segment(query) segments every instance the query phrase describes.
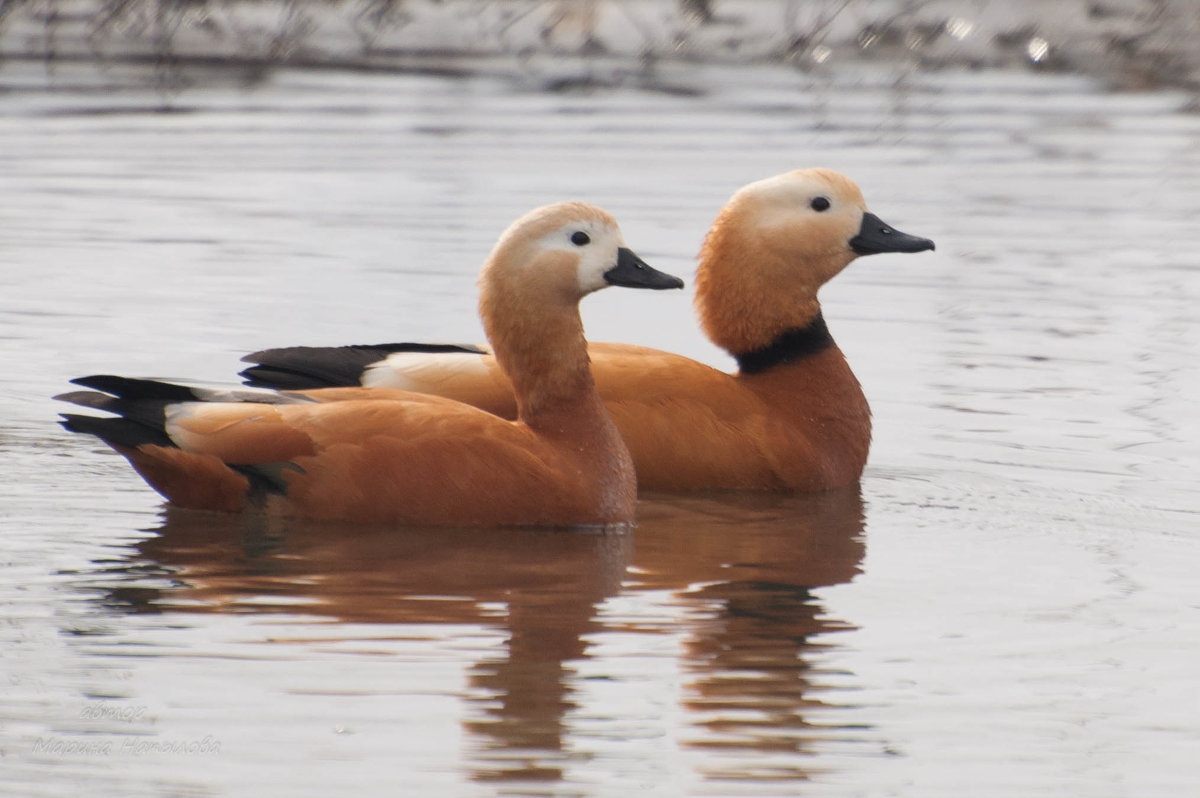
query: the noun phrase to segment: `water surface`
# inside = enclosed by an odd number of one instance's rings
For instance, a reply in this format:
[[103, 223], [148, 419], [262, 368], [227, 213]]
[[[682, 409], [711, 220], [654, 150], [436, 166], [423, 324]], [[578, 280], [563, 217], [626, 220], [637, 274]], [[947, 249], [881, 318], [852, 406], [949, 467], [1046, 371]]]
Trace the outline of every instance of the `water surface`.
[[[511, 79], [281, 72], [253, 90], [219, 82], [169, 98], [135, 89], [97, 92], [95, 77], [7, 70], [0, 100], [0, 228], [0, 412], [1, 783], [18, 795], [325, 795], [346, 792], [445, 795], [1181, 796], [1193, 785], [1200, 611], [1195, 595], [1198, 452], [1200, 121], [1176, 93], [1106, 94], [1081, 79], [1004, 73], [901, 75], [868, 69], [815, 77], [780, 69], [690, 69], [660, 76], [671, 92], [635, 88], [555, 93]], [[875, 212], [901, 229], [936, 239], [937, 253], [862, 258], [824, 291], [825, 316], [873, 402], [877, 432], [862, 485], [818, 497], [645, 496], [636, 532], [620, 535], [357, 528], [168, 512], [119, 457], [52, 424], [69, 377], [104, 371], [232, 384], [240, 354], [273, 344], [478, 339], [473, 275], [500, 229], [534, 204], [581, 197], [612, 210], [633, 247], [655, 266], [690, 277], [705, 228], [732, 190], [759, 177], [817, 164], [854, 176]], [[584, 303], [591, 338], [648, 343], [730, 367], [695, 329], [688, 297], [607, 291]]]

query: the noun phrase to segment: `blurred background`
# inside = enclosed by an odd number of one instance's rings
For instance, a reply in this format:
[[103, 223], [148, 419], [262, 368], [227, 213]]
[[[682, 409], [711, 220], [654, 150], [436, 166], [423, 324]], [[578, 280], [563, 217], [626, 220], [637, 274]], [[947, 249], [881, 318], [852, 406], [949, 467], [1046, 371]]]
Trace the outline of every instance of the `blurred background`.
[[[373, 71], [498, 70], [551, 88], [591, 81], [602, 85], [655, 83], [659, 64], [772, 63], [807, 71], [831, 70], [855, 62], [884, 62], [900, 69], [1019, 67], [1090, 74], [1122, 90], [1196, 85], [1200, 56], [1193, 44], [1200, 26], [1200, 8], [1187, 0], [785, 0], [337, 0], [7, 0], [0, 11], [0, 55], [7, 59], [44, 61], [51, 85], [55, 69], [85, 64], [103, 70], [111, 86], [152, 79], [166, 96], [199, 80], [195, 68], [220, 64], [250, 83], [275, 66], [327, 67]], [[589, 70], [565, 67], [571, 59], [586, 59]], [[154, 67], [150, 74], [130, 74], [130, 66]]]

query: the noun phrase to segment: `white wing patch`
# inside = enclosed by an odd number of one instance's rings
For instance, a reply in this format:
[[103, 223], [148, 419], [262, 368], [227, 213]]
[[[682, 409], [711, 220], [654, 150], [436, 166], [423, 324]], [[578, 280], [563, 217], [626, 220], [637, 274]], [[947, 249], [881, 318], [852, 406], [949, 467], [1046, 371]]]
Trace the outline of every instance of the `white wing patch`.
[[439, 386], [447, 381], [466, 376], [475, 377], [486, 377], [489, 373], [488, 361], [484, 356], [468, 353], [438, 353], [398, 352], [390, 355], [385, 359], [368, 367], [363, 373], [361, 382], [364, 387], [397, 389], [425, 393], [436, 393]]

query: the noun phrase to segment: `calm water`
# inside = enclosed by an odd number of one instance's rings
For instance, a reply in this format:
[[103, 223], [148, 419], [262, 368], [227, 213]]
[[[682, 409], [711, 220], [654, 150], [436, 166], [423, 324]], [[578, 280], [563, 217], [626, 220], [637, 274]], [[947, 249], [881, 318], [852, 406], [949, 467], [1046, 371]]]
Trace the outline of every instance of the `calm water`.
[[[868, 71], [816, 77], [770, 68], [665, 74], [677, 91], [542, 92], [528, 80], [281, 73], [257, 89], [199, 88], [175, 97], [169, 114], [151, 91], [96, 92], [94, 80], [60, 71], [48, 92], [43, 74], [8, 65], [0, 98], [0, 414], [0, 793], [27, 796], [393, 795], [702, 796], [1180, 796], [1194, 789], [1200, 737], [1200, 602], [1197, 598], [1200, 352], [1200, 122], [1178, 94], [1106, 94], [1081, 79], [1013, 74], [897, 75]], [[824, 292], [826, 316], [874, 404], [877, 440], [861, 487], [818, 497], [646, 497], [636, 532], [624, 535], [398, 530], [273, 522], [167, 511], [119, 457], [53, 424], [68, 377], [102, 371], [232, 383], [239, 354], [269, 345], [402, 340], [478, 341], [473, 274], [500, 229], [530, 206], [577, 196], [605, 206], [621, 220], [629, 243], [655, 266], [690, 277], [702, 233], [730, 192], [750, 180], [810, 164], [834, 167], [858, 179], [875, 213], [904, 230], [936, 239], [937, 253], [861, 259]], [[592, 338], [648, 343], [728, 366], [695, 329], [688, 297], [609, 291], [586, 301], [585, 320]]]

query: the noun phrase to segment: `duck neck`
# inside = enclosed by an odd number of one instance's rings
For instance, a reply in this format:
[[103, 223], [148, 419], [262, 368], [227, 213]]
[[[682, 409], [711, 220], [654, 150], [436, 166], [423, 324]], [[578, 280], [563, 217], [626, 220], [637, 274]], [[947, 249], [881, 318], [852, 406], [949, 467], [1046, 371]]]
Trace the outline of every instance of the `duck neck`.
[[747, 351], [734, 353], [741, 374], [758, 374], [779, 365], [806, 359], [835, 345], [819, 307], [815, 316], [808, 322], [799, 326], [789, 327], [779, 334], [769, 343]]
[[[807, 263], [799, 263], [786, 253], [773, 250], [767, 241], [747, 235], [735, 222], [721, 216], [714, 225], [704, 246], [696, 279], [696, 307], [704, 331], [713, 342], [740, 359], [741, 353], [763, 352], [765, 358], [788, 357], [793, 348], [802, 351], [823, 341], [827, 336], [817, 295], [824, 277], [836, 267], [833, 254], [809, 254]], [[750, 357], [752, 369], [756, 358]]]
[[[581, 320], [576, 309], [551, 315], [543, 313], [514, 320], [507, 324], [491, 324], [488, 331], [498, 363], [512, 382], [518, 410], [518, 418], [531, 426], [558, 426], [561, 419], [567, 416], [575, 417], [602, 407], [589, 366], [589, 360]], [[578, 420], [573, 423], [578, 429]]]
[[782, 469], [797, 468], [789, 479], [790, 484], [818, 487], [846, 484], [860, 477], [867, 458], [871, 437], [871, 417], [869, 405], [861, 386], [819, 315], [807, 325], [784, 332], [770, 345], [737, 355], [741, 370], [736, 379], [760, 398], [782, 422], [780, 429], [801, 430], [812, 451], [823, 453], [817, 467], [821, 477], [810, 484], [812, 463], [802, 458], [791, 465], [780, 465]]

